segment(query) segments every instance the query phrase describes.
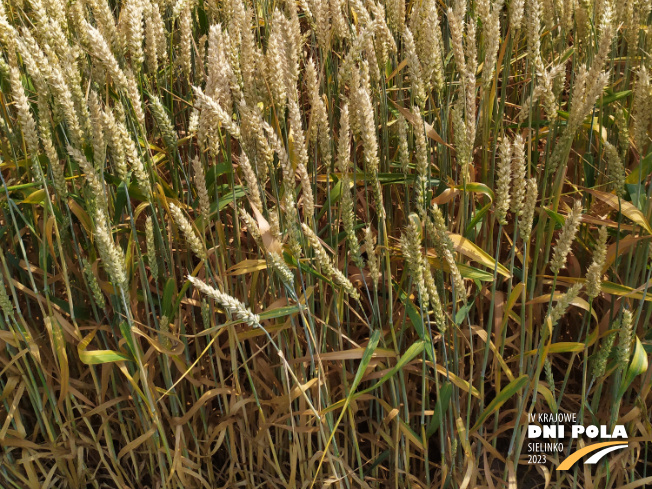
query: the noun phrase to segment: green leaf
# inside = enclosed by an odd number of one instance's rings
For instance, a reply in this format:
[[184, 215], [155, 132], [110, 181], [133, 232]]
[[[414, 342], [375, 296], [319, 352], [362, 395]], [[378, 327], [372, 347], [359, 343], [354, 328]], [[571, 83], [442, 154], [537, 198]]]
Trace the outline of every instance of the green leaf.
[[201, 8], [197, 8], [196, 13], [199, 25], [200, 31], [200, 32], [204, 33], [208, 32], [209, 26], [209, 21], [208, 21], [205, 9]]
[[119, 224], [122, 213], [127, 202], [127, 188], [126, 184], [123, 180], [119, 185], [117, 189], [115, 201], [114, 205], [115, 209], [114, 216], [114, 222]]
[[176, 292], [176, 286], [174, 278], [169, 278], [166, 283], [164, 288], [163, 299], [163, 304], [164, 314], [171, 320], [174, 316], [175, 311], [173, 308], [174, 302], [174, 296]]
[[229, 163], [222, 163], [214, 166], [211, 166], [206, 173], [206, 185], [210, 195], [214, 189], [214, 187], [217, 177], [232, 172], [232, 165]]
[[166, 197], [174, 199], [179, 201], [179, 197], [172, 187], [168, 184], [162, 176], [155, 172], [155, 178], [157, 183], [160, 184], [163, 189], [163, 192]]
[[[403, 173], [379, 173], [378, 178], [379, 182], [383, 185], [396, 184], [404, 184], [414, 180], [414, 175], [407, 175], [407, 176]], [[440, 180], [432, 178], [427, 181], [427, 187], [436, 187], [440, 185]]]
[[38, 204], [44, 201], [46, 197], [46, 194], [45, 189], [40, 189], [30, 194], [26, 199], [22, 201], [22, 203], [27, 204]]
[[148, 196], [144, 194], [140, 187], [139, 187], [137, 183], [132, 183], [134, 184], [129, 185], [128, 189], [129, 197], [135, 200], [139, 200], [139, 201], [143, 202], [148, 200]]
[[585, 178], [585, 185], [589, 187], [593, 187], [595, 183], [595, 167], [593, 157], [590, 153], [585, 153], [582, 159], [583, 166]]
[[637, 184], [641, 181], [645, 181], [647, 177], [652, 171], [652, 152], [651, 152], [641, 160], [640, 164], [628, 175], [626, 179], [626, 183], [633, 184]]
[[261, 320], [265, 320], [288, 316], [300, 311], [301, 306], [297, 304], [298, 305], [280, 307], [269, 310], [264, 311], [258, 314]]
[[216, 212], [221, 210], [234, 200], [234, 197], [236, 200], [245, 196], [244, 188], [240, 185], [235, 185], [232, 190], [229, 188], [227, 192], [223, 193], [223, 197], [220, 197], [218, 201], [212, 203], [210, 209], [210, 214], [212, 215]]
[[469, 432], [475, 432], [488, 417], [498, 409], [508, 400], [522, 388], [527, 384], [530, 379], [528, 375], [526, 373], [510, 382], [506, 387], [502, 389], [485, 409]]
[[640, 210], [644, 210], [646, 206], [645, 207], [647, 197], [646, 194], [646, 190], [644, 185], [626, 183], [625, 187], [632, 203], [634, 205]]
[[[627, 286], [607, 281], [603, 281], [600, 287], [602, 292], [623, 297], [626, 297], [639, 300], [652, 301], [652, 294], [648, 293], [644, 294], [642, 290], [637, 290]], [[587, 279], [573, 277], [559, 276], [558, 281], [574, 283], [585, 283]], [[545, 275], [544, 278], [552, 279], [552, 276]]]
[[341, 197], [342, 191], [342, 184], [341, 180], [336, 182], [330, 191], [329, 195], [320, 212], [318, 216], [317, 221], [319, 221], [333, 204], [339, 201]]
[[454, 320], [456, 325], [461, 325], [469, 311], [470, 311], [474, 303], [475, 302], [471, 302], [466, 304], [458, 309], [456, 312]]
[[493, 281], [493, 274], [489, 272], [461, 263], [457, 263], [458, 268], [462, 277], [473, 280], [488, 281]]
[[421, 339], [425, 339], [424, 332], [424, 328], [422, 316], [417, 308], [409, 298], [405, 292], [401, 291], [401, 296], [400, 298], [404, 304], [409, 318], [416, 330], [418, 335]]
[[342, 410], [336, 422], [328, 439], [318, 466], [317, 472], [319, 472], [338, 427], [345, 414], [357, 387], [361, 381], [367, 367], [376, 349], [381, 336], [381, 330], [378, 329], [373, 331], [368, 344], [364, 352], [357, 372], [351, 385]]
[[79, 354], [80, 359], [84, 364], [93, 365], [123, 361], [130, 361], [130, 358], [125, 355], [113, 350], [94, 350], [92, 351], [80, 351]]
[[299, 268], [303, 271], [312, 275], [318, 279], [326, 282], [330, 284], [335, 288], [338, 288], [335, 284], [326, 277], [320, 273], [313, 267], [307, 263], [302, 261], [298, 263], [295, 257], [284, 252], [283, 255], [287, 263], [297, 268]]
[[560, 214], [550, 209], [543, 207], [544, 210], [553, 221], [555, 221], [557, 227], [563, 227], [565, 221], [564, 217]]
[[348, 405], [351, 399], [363, 377], [367, 367], [379, 342], [381, 334], [381, 330], [378, 329], [373, 332], [371, 336], [368, 344], [364, 352], [359, 366], [353, 381], [350, 387], [346, 404]]
[[[432, 341], [429, 334], [426, 334], [422, 317], [419, 310], [409, 298], [406, 292], [398, 287], [397, 283], [393, 281], [394, 287], [401, 301], [404, 305], [408, 316], [418, 334], [419, 338], [425, 341], [427, 345], [431, 345]], [[432, 355], [432, 350], [431, 346], [426, 346], [425, 350], [428, 357], [434, 363], [434, 359]]]
[[121, 353], [111, 350], [94, 350], [88, 351], [87, 348], [95, 336], [97, 331], [93, 331], [80, 342], [77, 347], [80, 360], [85, 364], [92, 365], [122, 361], [132, 361], [129, 357]]
[[453, 385], [448, 382], [444, 382], [441, 386], [438, 395], [437, 403], [434, 408], [434, 414], [429, 423], [426, 433], [426, 438], [429, 438], [438, 430], [442, 420], [442, 416], [445, 416], [449, 407], [450, 399], [453, 389]]
[[552, 393], [547, 387], [542, 384], [539, 384], [538, 389], [539, 394], [543, 396], [547, 403], [552, 413], [558, 413], [558, 409], [555, 397]]
[[570, 47], [564, 52], [560, 58], [559, 63], [559, 64], [563, 64], [566, 61], [573, 55], [575, 51], [575, 47]]
[[498, 273], [510, 279], [511, 275], [508, 269], [503, 265], [499, 263], [496, 263], [495, 258], [486, 253], [483, 249], [471, 241], [457, 234], [449, 233], [448, 236], [453, 241], [456, 251], [484, 265], [492, 270], [497, 266]]
[[377, 467], [386, 460], [387, 460], [392, 452], [390, 449], [386, 449], [388, 450], [383, 451], [374, 461], [368, 469], [366, 469], [364, 473], [365, 477], [369, 476], [369, 475], [373, 474], [374, 469]]
[[425, 341], [421, 340], [412, 344], [401, 357], [393, 368], [384, 375], [380, 380], [370, 387], [360, 392], [360, 394], [371, 392], [377, 388], [392, 377], [409, 363], [418, 355], [422, 353], [426, 343]]
[[454, 186], [453, 188], [464, 191], [485, 194], [493, 203], [494, 197], [494, 192], [486, 185], [482, 183], [476, 182], [472, 182], [465, 185]]
[[636, 336], [636, 344], [633, 357], [621, 384], [620, 389], [616, 398], [621, 399], [635, 378], [637, 376], [647, 371], [648, 367], [648, 361], [647, 354], [639, 338]]
[[601, 290], [606, 293], [620, 296], [624, 296], [640, 300], [652, 301], [652, 294], [643, 294], [643, 292], [626, 286], [606, 281], [601, 282]]
[[136, 347], [133, 341], [133, 337], [131, 332], [131, 328], [127, 322], [124, 321], [120, 323], [119, 328], [121, 332], [123, 337], [126, 341], [126, 343], [130, 353], [135, 357]]
[[489, 203], [483, 207], [475, 213], [473, 217], [469, 222], [465, 230], [465, 236], [471, 232], [475, 227], [482, 219], [489, 210], [493, 204]]
[[608, 95], [604, 97], [598, 101], [599, 106], [604, 107], [612, 103], [623, 99], [627, 97], [632, 94], [632, 90], [627, 90], [618, 92]]

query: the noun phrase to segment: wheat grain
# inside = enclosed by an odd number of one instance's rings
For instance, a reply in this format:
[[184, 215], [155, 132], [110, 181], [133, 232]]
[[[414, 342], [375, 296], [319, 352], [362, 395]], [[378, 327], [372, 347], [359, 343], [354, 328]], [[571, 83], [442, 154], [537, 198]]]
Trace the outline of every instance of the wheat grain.
[[582, 206], [580, 201], [575, 201], [572, 209], [566, 219], [560, 236], [554, 248], [553, 255], [551, 261], [551, 270], [556, 275], [561, 269], [565, 267], [567, 258], [581, 222]]
[[510, 202], [511, 206], [511, 210], [516, 216], [520, 216], [523, 208], [524, 200], [526, 193], [526, 182], [527, 168], [526, 164], [524, 142], [522, 137], [519, 133], [514, 139], [512, 146], [513, 155], [512, 160], [512, 185]]
[[337, 284], [341, 286], [353, 299], [359, 300], [360, 296], [347, 277], [339, 270], [333, 266], [326, 252], [318, 238], [309, 226], [302, 224], [302, 229], [304, 234], [310, 243], [319, 264], [323, 272]]
[[555, 305], [549, 310], [548, 315], [553, 326], [557, 324], [560, 319], [564, 316], [571, 303], [576, 299], [584, 285], [583, 283], [576, 283], [569, 288], [566, 293], [562, 294]]
[[500, 157], [498, 161], [495, 194], [495, 207], [496, 217], [499, 223], [503, 225], [507, 224], [506, 214], [510, 208], [510, 187], [512, 167], [512, 146], [508, 136], [504, 135], [500, 147]]
[[195, 277], [189, 275], [187, 278], [198, 291], [206, 295], [214, 300], [219, 304], [230, 314], [234, 316], [239, 320], [244, 322], [250, 326], [255, 327], [260, 327], [260, 317], [254, 313], [241, 302], [235, 298], [216, 289], [208, 285]]
[[622, 314], [622, 317], [619, 323], [615, 329], [619, 329], [618, 337], [619, 336], [618, 346], [616, 352], [616, 359], [618, 367], [621, 370], [627, 369], [629, 362], [631, 351], [633, 316], [630, 310], [625, 309]]
[[149, 266], [151, 274], [155, 281], [157, 281], [159, 277], [158, 256], [154, 232], [152, 217], [148, 216], [146, 220], [146, 250], [148, 261]]
[[210, 200], [206, 184], [206, 178], [201, 160], [196, 156], [192, 161], [193, 170], [199, 203], [200, 212], [206, 224], [209, 222], [211, 213], [210, 210]]
[[175, 204], [170, 204], [170, 212], [176, 224], [183, 234], [191, 249], [196, 256], [204, 261], [207, 257], [206, 251], [204, 245], [195, 232], [191, 224], [182, 211]]
[[598, 296], [602, 280], [603, 270], [606, 259], [607, 248], [606, 244], [607, 240], [607, 230], [604, 225], [600, 228], [598, 241], [596, 245], [593, 257], [593, 262], [589, 267], [586, 274], [587, 294], [590, 300]]
[[177, 148], [178, 140], [174, 127], [166, 110], [160, 100], [156, 97], [150, 95], [150, 110], [165, 143], [172, 153]]
[[107, 224], [107, 218], [103, 209], [97, 208], [95, 218], [95, 230], [96, 244], [100, 255], [102, 259], [103, 266], [116, 285], [121, 288], [125, 288], [128, 282], [127, 278], [123, 251], [115, 244], [110, 230]]
[[538, 192], [536, 179], [532, 178], [527, 180], [525, 200], [519, 221], [519, 228], [524, 242], [529, 242], [531, 237], [533, 223], [536, 204], [538, 196]]
[[9, 296], [6, 290], [4, 280], [1, 273], [0, 276], [0, 308], [3, 312], [6, 317], [14, 317], [14, 310], [13, 305]]
[[592, 374], [594, 378], [599, 378], [603, 376], [606, 370], [607, 361], [612, 349], [614, 341], [616, 336], [614, 333], [611, 333], [604, 338], [596, 355], [593, 366]]

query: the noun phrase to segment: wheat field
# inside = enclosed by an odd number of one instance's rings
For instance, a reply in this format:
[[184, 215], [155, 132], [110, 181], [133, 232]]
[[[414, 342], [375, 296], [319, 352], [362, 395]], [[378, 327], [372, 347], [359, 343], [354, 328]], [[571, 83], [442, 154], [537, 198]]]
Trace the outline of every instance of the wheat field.
[[[652, 112], [651, 0], [143, 0], [1, 0], [0, 21], [0, 488], [383, 488], [632, 489], [652, 485], [652, 370], [647, 367], [652, 348]], [[548, 453], [546, 463], [530, 463], [527, 424], [538, 413], [574, 413], [581, 425], [625, 426], [630, 446], [593, 465], [578, 464], [568, 471], [554, 470], [569, 453], [595, 440], [566, 440], [563, 451]]]

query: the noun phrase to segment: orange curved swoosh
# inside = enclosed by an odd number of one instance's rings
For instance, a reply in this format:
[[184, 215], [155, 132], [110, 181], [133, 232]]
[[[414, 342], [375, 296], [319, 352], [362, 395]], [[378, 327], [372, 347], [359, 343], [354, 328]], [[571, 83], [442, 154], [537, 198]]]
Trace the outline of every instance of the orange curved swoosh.
[[575, 452], [569, 456], [557, 467], [557, 471], [570, 469], [579, 459], [588, 454], [609, 446], [626, 444], [624, 440], [622, 441], [605, 442], [593, 444], [585, 447]]

